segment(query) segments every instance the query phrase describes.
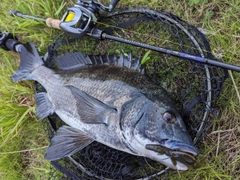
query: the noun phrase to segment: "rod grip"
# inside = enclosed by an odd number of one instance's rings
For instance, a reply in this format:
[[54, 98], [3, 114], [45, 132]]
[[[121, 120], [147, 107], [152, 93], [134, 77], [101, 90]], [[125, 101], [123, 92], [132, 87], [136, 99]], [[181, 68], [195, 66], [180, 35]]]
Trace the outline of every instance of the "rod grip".
[[61, 20], [51, 18], [47, 18], [46, 20], [46, 24], [49, 28], [50, 27], [57, 29], [61, 29], [60, 26]]
[[15, 39], [8, 39], [6, 42], [6, 48], [9, 50], [17, 52], [19, 51], [16, 49], [17, 44], [18, 45], [22, 43]]

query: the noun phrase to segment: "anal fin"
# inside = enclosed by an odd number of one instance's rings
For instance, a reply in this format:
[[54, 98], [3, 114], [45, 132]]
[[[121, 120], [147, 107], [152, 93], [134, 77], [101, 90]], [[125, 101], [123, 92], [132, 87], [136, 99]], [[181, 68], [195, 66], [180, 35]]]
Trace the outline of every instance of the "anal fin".
[[47, 148], [46, 152], [45, 159], [52, 161], [63, 158], [64, 157], [72, 155], [78, 151], [82, 149], [87, 146], [94, 141], [92, 138], [90, 138], [88, 134], [82, 131], [72, 127], [68, 126], [64, 126], [60, 127], [55, 135], [51, 140], [51, 145]]
[[35, 93], [35, 98], [37, 105], [36, 115], [40, 117], [40, 121], [41, 120], [54, 113], [54, 110], [51, 102], [50, 102], [46, 92], [41, 92], [36, 94]]

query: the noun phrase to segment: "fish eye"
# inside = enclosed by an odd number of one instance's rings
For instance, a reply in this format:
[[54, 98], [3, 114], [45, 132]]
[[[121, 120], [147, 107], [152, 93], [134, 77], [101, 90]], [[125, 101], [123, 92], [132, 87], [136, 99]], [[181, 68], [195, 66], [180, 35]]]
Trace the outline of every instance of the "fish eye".
[[171, 124], [173, 124], [176, 120], [176, 116], [174, 115], [175, 114], [169, 111], [166, 111], [163, 115], [163, 119], [167, 122]]

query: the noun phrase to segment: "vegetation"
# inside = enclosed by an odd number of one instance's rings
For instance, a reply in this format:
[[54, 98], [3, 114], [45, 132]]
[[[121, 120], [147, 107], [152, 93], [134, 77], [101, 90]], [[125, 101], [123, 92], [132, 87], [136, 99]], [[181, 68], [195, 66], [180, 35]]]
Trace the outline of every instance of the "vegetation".
[[[11, 52], [0, 50], [0, 157], [0, 179], [6, 180], [27, 179], [47, 179], [50, 168], [49, 163], [44, 160], [45, 149], [48, 145], [47, 137], [43, 129], [42, 124], [38, 122], [35, 116], [35, 102], [33, 98], [33, 86], [31, 82], [17, 83], [13, 83], [9, 78], [16, 69], [19, 63], [18, 54]], [[229, 72], [230, 77], [227, 80], [217, 105], [219, 109], [219, 115], [214, 121], [214, 123], [201, 147], [201, 152], [198, 166], [186, 172], [173, 172], [169, 175], [169, 179], [236, 179], [239, 177], [240, 165], [240, 142], [238, 138], [240, 137], [240, 98], [239, 94], [240, 86], [240, 74], [236, 72]], [[117, 6], [147, 6], [156, 9], [164, 9], [171, 12], [197, 27], [202, 29], [205, 33], [210, 42], [212, 50], [215, 56], [229, 63], [240, 66], [240, 55], [239, 51], [240, 43], [240, 24], [239, 17], [240, 1], [232, 0], [184, 0], [180, 1], [172, 0], [121, 0]], [[45, 26], [43, 22], [9, 16], [9, 11], [13, 9], [40, 17], [46, 17], [61, 18], [64, 12], [65, 1], [55, 0], [30, 0], [26, 1], [18, 0], [1, 0], [2, 11], [0, 13], [0, 30], [7, 30], [15, 35], [23, 42], [32, 42], [37, 45], [38, 50], [42, 55], [46, 52], [46, 48], [58, 32], [58, 31]], [[107, 5], [109, 1], [105, 0], [100, 1]], [[146, 62], [149, 54], [146, 54]]]

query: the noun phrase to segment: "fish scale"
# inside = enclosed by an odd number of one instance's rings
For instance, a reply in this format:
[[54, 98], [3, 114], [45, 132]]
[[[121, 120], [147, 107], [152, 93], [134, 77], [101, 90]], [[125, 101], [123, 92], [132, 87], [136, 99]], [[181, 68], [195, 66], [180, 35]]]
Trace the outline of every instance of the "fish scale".
[[131, 61], [126, 61], [122, 54], [114, 61], [106, 61], [103, 57], [98, 58], [95, 56], [93, 61], [90, 56], [83, 55], [80, 53], [70, 53], [65, 55], [55, 63], [59, 65], [60, 71], [55, 71], [45, 66], [36, 49], [32, 44], [25, 44], [21, 49], [20, 56], [21, 60], [21, 64], [19, 68], [12, 76], [12, 81], [30, 80], [34, 80], [41, 84], [46, 90], [46, 92], [37, 93], [35, 97], [37, 104], [37, 109], [36, 114], [42, 119], [55, 112], [68, 126], [63, 126], [59, 128], [55, 135], [51, 140], [51, 144], [47, 149], [45, 158], [52, 161], [71, 155], [87, 146], [94, 141], [101, 143], [115, 149], [129, 153], [134, 155], [147, 157], [159, 162], [173, 169], [182, 170], [187, 170], [189, 164], [195, 163], [195, 157], [198, 153], [194, 146], [181, 117], [166, 91], [161, 87], [154, 84], [140, 72], [139, 64], [130, 57]]
[[[42, 71], [44, 71], [45, 76], [45, 80], [40, 76], [34, 79], [40, 83], [44, 85], [44, 87], [48, 93], [48, 96], [55, 100], [51, 101], [55, 106], [56, 112], [62, 119], [71, 119], [71, 121], [66, 120], [65, 122], [70, 125], [74, 127], [80, 127], [91, 133], [96, 131], [102, 129], [102, 134], [98, 134], [98, 137], [93, 138], [101, 142], [117, 141], [121, 138], [108, 138], [109, 134], [116, 134], [116, 129], [119, 129], [118, 124], [120, 123], [113, 123], [113, 128], [108, 128], [108, 132], [106, 134], [106, 127], [103, 125], [99, 127], [99, 125], [94, 125], [83, 124], [79, 115], [75, 110], [73, 114], [73, 110], [72, 108], [76, 104], [75, 99], [67, 88], [63, 86], [63, 84], [72, 85], [94, 97], [102, 101], [107, 103], [111, 102], [117, 105], [120, 112], [122, 104], [130, 99], [131, 99], [128, 94], [137, 90], [131, 87], [125, 88], [124, 83], [122, 82], [108, 81], [102, 82], [98, 80], [92, 80], [88, 78], [84, 79], [78, 78], [78, 75], [81, 77], [81, 74], [77, 74], [76, 74], [74, 78], [70, 79], [64, 75], [62, 79], [60, 74], [55, 74], [55, 76], [46, 76], [48, 71], [53, 72], [47, 68], [43, 66], [43, 67], [35, 71], [36, 74], [43, 74]], [[67, 112], [67, 114], [62, 115], [62, 111], [58, 113], [57, 109], [61, 109], [63, 111]], [[119, 149], [121, 146], [121, 142], [116, 142], [113, 144], [118, 144]], [[56, 93], [56, 88], [61, 90], [60, 92]], [[111, 99], [106, 102], [106, 100], [110, 95]], [[118, 122], [119, 118], [114, 119]], [[113, 101], [117, 99], [117, 103]], [[109, 143], [109, 147], [113, 143]], [[98, 94], [98, 91], [103, 92]], [[70, 107], [69, 104], [74, 104]], [[55, 81], [55, 84], [51, 83]], [[112, 87], [108, 89], [107, 87]], [[68, 118], [63, 117], [68, 116]], [[105, 91], [106, 88], [108, 91]], [[51, 88], [54, 86], [55, 88]], [[61, 81], [58, 80], [61, 79]]]

